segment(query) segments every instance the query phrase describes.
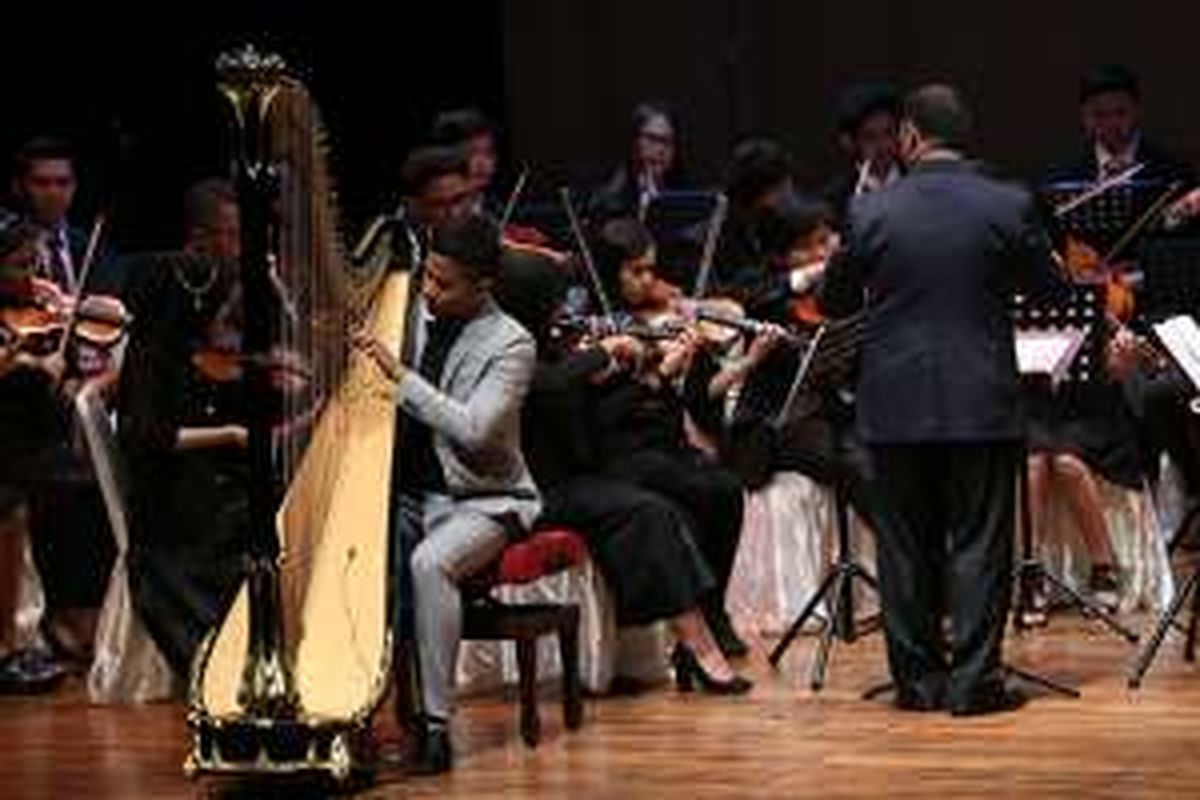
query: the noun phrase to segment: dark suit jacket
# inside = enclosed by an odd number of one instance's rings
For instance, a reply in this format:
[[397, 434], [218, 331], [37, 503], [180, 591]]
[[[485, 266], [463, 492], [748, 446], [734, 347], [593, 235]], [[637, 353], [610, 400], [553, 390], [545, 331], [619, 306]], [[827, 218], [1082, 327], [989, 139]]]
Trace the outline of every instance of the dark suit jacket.
[[986, 177], [974, 165], [961, 161], [938, 160], [919, 163], [907, 177], [889, 189], [857, 198], [851, 208], [845, 246], [829, 266], [822, 299], [827, 312], [836, 317], [852, 313], [867, 303], [867, 319], [858, 386], [858, 426], [867, 444], [992, 441], [1018, 439], [1022, 433], [1018, 410], [1018, 383], [1010, 312], [1011, 296], [1018, 283], [1034, 283], [1039, 290], [1053, 285], [1054, 266], [1029, 193]]

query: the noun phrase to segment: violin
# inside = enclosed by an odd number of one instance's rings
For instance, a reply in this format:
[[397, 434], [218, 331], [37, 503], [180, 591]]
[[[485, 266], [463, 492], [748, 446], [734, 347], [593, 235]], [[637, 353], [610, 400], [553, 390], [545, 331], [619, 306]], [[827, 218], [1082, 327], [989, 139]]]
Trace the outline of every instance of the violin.
[[288, 351], [277, 351], [261, 356], [246, 354], [217, 347], [203, 347], [191, 355], [191, 364], [204, 379], [213, 383], [232, 383], [242, 380], [248, 365], [260, 365], [269, 371], [271, 386], [282, 392], [293, 392], [304, 388], [312, 380], [312, 375], [296, 353]]
[[124, 304], [117, 297], [106, 295], [87, 295], [76, 300], [67, 296], [53, 282], [39, 278], [29, 278], [27, 284], [29, 290], [18, 304], [0, 309], [0, 324], [28, 352], [35, 355], [46, 355], [64, 347], [69, 327], [72, 335], [83, 341], [102, 349], [109, 349], [121, 340], [130, 321], [130, 316]]
[[1132, 318], [1135, 310], [1135, 299], [1133, 287], [1127, 276], [1126, 265], [1109, 263], [1092, 247], [1076, 237], [1067, 236], [1062, 262], [1068, 274], [1074, 281], [1087, 284], [1098, 284], [1103, 287], [1105, 308], [1110, 317], [1122, 322], [1127, 322]]

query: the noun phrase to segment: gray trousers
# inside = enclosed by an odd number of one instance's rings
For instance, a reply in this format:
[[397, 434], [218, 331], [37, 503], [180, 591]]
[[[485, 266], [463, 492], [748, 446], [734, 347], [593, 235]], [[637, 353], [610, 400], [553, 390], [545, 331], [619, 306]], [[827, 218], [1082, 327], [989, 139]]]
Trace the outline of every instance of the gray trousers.
[[413, 619], [423, 710], [429, 716], [448, 719], [452, 713], [457, 654], [461, 638], [462, 604], [459, 583], [491, 562], [506, 545], [506, 530], [496, 519], [441, 495], [426, 495], [420, 504], [423, 508], [418, 518], [416, 504], [406, 503], [400, 522], [403, 553], [411, 552], [409, 559]]

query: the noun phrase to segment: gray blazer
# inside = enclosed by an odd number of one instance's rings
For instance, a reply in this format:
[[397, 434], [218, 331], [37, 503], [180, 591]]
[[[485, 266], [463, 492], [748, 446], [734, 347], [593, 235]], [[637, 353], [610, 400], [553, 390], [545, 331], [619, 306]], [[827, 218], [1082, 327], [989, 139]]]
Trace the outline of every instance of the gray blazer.
[[[398, 388], [398, 400], [403, 411], [433, 429], [433, 442], [451, 497], [486, 515], [514, 512], [529, 525], [540, 511], [539, 495], [522, 453], [520, 430], [521, 408], [536, 365], [536, 347], [531, 335], [490, 300], [483, 312], [465, 326], [447, 356], [438, 387], [410, 370]], [[425, 325], [418, 325], [414, 362], [419, 363], [424, 344]]]

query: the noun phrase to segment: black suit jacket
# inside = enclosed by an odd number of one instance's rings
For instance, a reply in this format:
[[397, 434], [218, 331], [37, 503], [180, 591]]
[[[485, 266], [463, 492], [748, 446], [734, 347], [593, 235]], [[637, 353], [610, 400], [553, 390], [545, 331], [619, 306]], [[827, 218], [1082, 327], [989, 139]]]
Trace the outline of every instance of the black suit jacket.
[[1012, 293], [1020, 282], [1048, 290], [1055, 284], [1053, 263], [1029, 193], [985, 176], [975, 166], [963, 161], [939, 160], [919, 163], [905, 179], [886, 190], [861, 196], [851, 205], [845, 246], [830, 264], [823, 293], [825, 310], [835, 317], [850, 314], [867, 303], [867, 318], [858, 385], [858, 424], [864, 441], [872, 444], [1014, 440], [1022, 435], [1018, 406], [1018, 384], [1010, 309]]

